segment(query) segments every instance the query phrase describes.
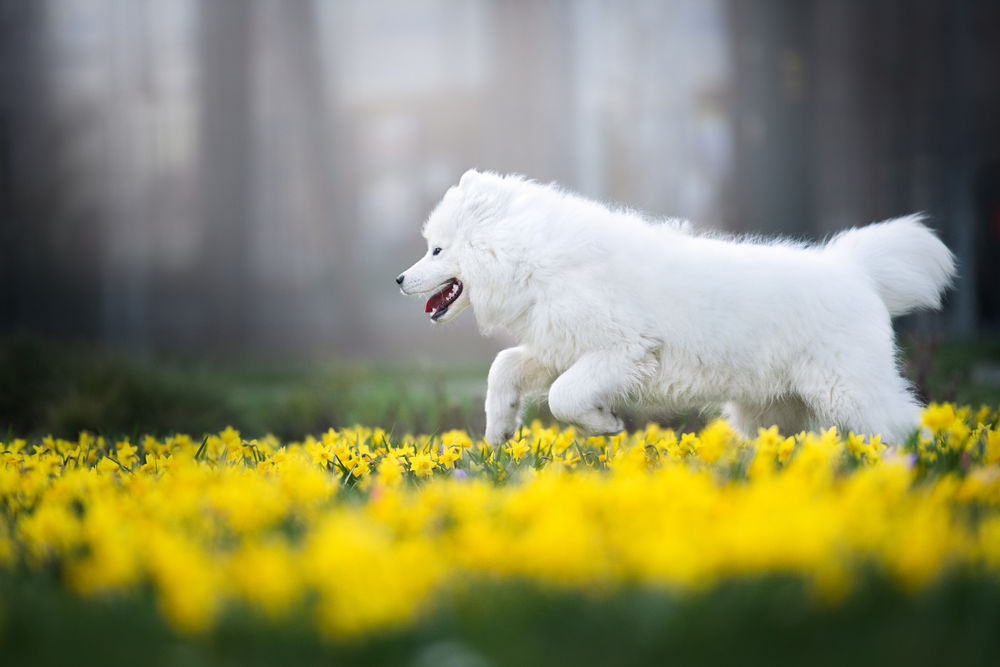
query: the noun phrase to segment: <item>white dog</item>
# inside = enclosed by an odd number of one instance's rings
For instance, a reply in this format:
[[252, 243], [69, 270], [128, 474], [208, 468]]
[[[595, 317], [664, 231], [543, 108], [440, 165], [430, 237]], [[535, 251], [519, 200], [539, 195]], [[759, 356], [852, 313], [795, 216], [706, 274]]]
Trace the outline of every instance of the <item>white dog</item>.
[[877, 433], [897, 443], [919, 425], [919, 406], [897, 368], [891, 317], [920, 308], [937, 308], [955, 273], [954, 257], [917, 214], [842, 232], [825, 245], [809, 246], [783, 241], [735, 240], [691, 233], [679, 220], [655, 224], [628, 210], [619, 210], [519, 177], [469, 171], [446, 193], [423, 227], [429, 252], [396, 279], [404, 294], [432, 293], [425, 307], [434, 323], [450, 320], [471, 304], [482, 332], [503, 328], [521, 344], [498, 354], [489, 371], [486, 402], [487, 440], [495, 444], [508, 440], [518, 427], [524, 398], [546, 394], [553, 416], [594, 434], [619, 432], [624, 426], [614, 409], [629, 401], [678, 408], [723, 405], [727, 419], [744, 434], [755, 435], [757, 427], [777, 424], [785, 432], [834, 425], [860, 433]]

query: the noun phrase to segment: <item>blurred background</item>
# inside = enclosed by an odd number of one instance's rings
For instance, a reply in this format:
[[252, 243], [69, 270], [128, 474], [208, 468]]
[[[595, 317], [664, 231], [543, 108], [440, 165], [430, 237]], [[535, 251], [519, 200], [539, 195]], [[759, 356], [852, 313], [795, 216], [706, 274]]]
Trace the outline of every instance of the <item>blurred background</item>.
[[[1000, 384], [996, 334], [1000, 323], [1000, 2], [985, 0], [0, 0], [0, 329], [4, 342], [0, 365], [0, 420], [28, 430], [38, 423], [93, 427], [116, 422], [91, 405], [120, 362], [136, 377], [109, 400], [126, 401], [159, 372], [179, 386], [191, 386], [194, 362], [284, 365], [282, 390], [242, 375], [216, 394], [258, 410], [290, 402], [306, 371], [352, 368], [338, 391], [355, 394], [373, 368], [411, 368], [420, 382], [440, 371], [426, 406], [475, 404], [485, 385], [485, 366], [506, 341], [479, 337], [471, 313], [444, 327], [431, 326], [419, 300], [400, 297], [392, 279], [425, 251], [418, 229], [438, 198], [469, 167], [527, 175], [651, 214], [687, 217], [706, 227], [817, 240], [843, 228], [922, 209], [960, 259], [961, 277], [943, 312], [902, 321], [917, 384], [928, 374], [937, 341], [955, 341], [964, 374], [941, 385], [954, 395], [974, 374], [982, 385]], [[53, 385], [69, 382], [68, 359], [82, 359], [92, 379], [73, 392], [74, 405], [53, 407], [24, 387], [49, 373]], [[365, 417], [368, 413], [302, 407], [283, 427]], [[405, 393], [406, 381], [383, 373], [386, 388]], [[161, 412], [169, 400], [152, 392]], [[333, 392], [326, 384], [302, 392]], [[384, 405], [399, 401], [376, 391]]]

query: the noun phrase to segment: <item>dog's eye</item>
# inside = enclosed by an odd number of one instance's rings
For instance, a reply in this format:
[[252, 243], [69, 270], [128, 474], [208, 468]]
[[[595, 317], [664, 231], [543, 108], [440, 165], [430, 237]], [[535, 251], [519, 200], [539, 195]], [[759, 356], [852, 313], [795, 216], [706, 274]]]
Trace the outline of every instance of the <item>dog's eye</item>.
[[437, 255], [441, 253], [442, 249], [441, 247], [435, 247], [432, 252], [432, 255], [436, 256]]

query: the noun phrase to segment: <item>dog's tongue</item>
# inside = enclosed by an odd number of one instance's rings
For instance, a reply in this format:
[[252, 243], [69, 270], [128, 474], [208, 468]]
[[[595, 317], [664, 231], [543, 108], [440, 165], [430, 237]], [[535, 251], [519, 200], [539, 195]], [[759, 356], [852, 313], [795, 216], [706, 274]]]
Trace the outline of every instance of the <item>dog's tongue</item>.
[[440, 290], [431, 296], [426, 303], [425, 309], [425, 313], [431, 313], [437, 310], [445, 301], [449, 290], [451, 286], [450, 282]]

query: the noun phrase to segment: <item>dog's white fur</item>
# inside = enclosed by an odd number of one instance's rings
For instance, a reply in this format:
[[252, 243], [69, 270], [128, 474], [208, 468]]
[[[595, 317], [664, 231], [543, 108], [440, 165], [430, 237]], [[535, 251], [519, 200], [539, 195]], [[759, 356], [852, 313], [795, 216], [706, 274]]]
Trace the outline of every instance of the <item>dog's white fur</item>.
[[589, 433], [617, 433], [623, 426], [614, 409], [632, 401], [678, 408], [723, 405], [726, 417], [745, 435], [775, 423], [785, 432], [834, 425], [898, 442], [919, 425], [919, 406], [897, 368], [891, 317], [917, 309], [940, 307], [940, 296], [955, 274], [954, 257], [917, 214], [842, 232], [824, 245], [806, 245], [784, 241], [737, 240], [691, 233], [681, 221], [650, 222], [632, 211], [618, 210], [521, 177], [469, 171], [446, 193], [423, 227], [429, 253], [399, 277], [404, 294], [428, 293], [455, 276], [463, 282], [462, 294], [440, 321], [451, 319], [471, 303], [481, 331], [506, 330], [521, 344], [501, 352], [490, 368], [486, 401], [487, 441], [504, 442], [517, 430], [524, 398], [547, 394], [552, 415]]

